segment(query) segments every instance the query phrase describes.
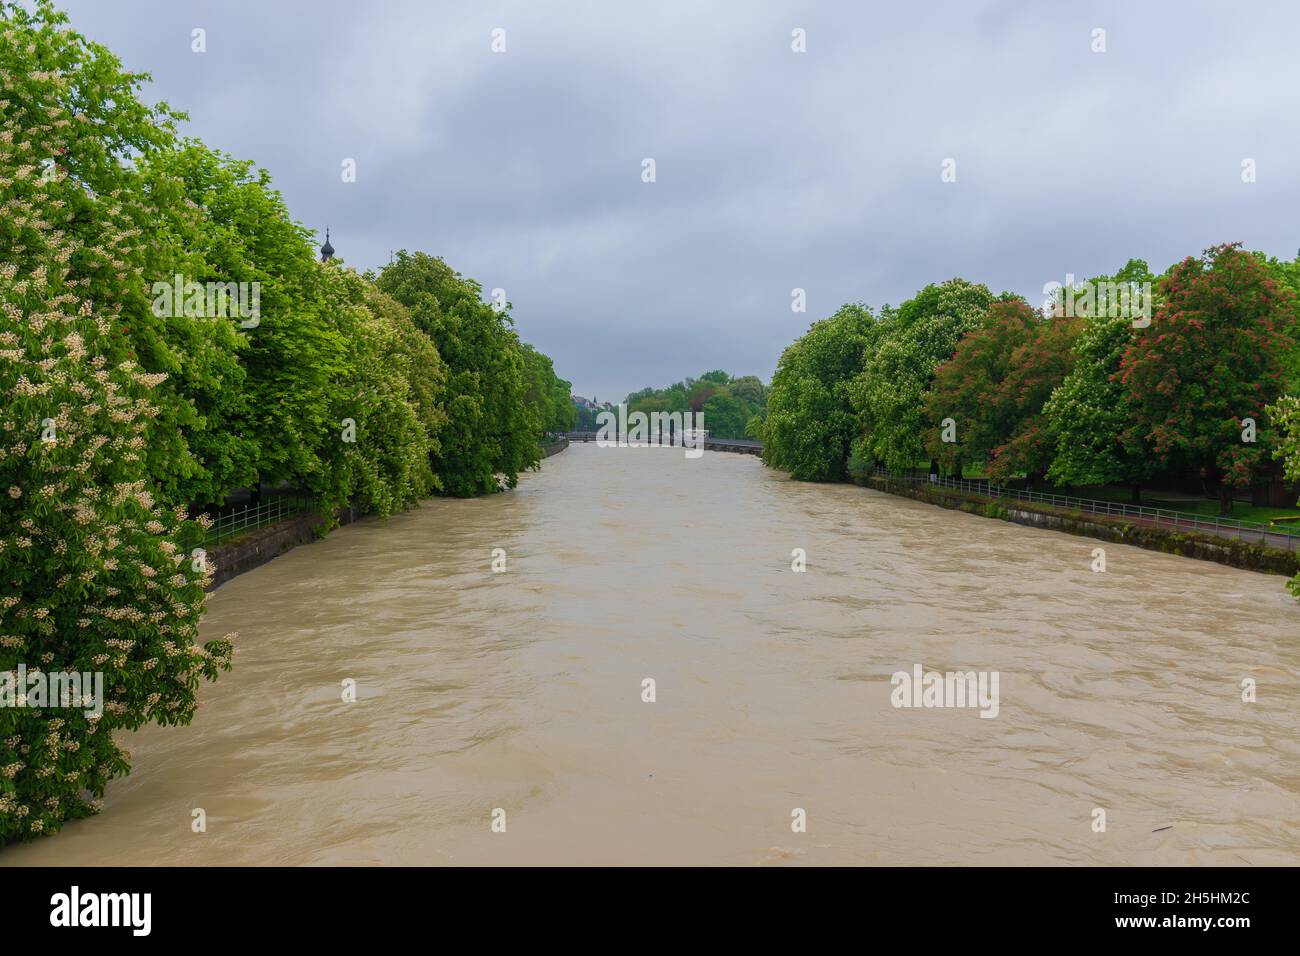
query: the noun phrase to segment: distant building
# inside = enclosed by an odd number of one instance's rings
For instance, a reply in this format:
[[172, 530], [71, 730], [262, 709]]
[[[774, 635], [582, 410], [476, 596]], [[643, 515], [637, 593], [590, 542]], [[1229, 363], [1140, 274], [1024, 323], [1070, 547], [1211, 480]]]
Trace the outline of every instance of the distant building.
[[329, 228], [327, 226], [325, 243], [320, 247], [320, 260], [322, 263], [327, 262], [334, 256], [335, 250], [330, 243], [329, 238]]

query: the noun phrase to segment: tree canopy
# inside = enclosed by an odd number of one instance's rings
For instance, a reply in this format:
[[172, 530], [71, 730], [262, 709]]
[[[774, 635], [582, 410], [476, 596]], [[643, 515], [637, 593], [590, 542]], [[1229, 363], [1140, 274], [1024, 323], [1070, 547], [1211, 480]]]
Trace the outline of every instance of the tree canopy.
[[519, 342], [511, 316], [483, 302], [479, 286], [430, 256], [405, 253], [378, 278], [317, 258], [311, 232], [293, 219], [266, 171], [176, 134], [182, 114], [139, 98], [146, 75], [128, 73], [108, 50], [78, 34], [46, 0], [0, 4], [0, 435], [0, 694], [13, 690], [18, 673], [102, 672], [106, 699], [100, 715], [36, 696], [0, 709], [0, 843], [44, 834], [92, 811], [109, 780], [130, 768], [112, 733], [150, 723], [184, 723], [195, 713], [197, 685], [231, 665], [232, 637], [199, 643], [198, 625], [214, 566], [197, 542], [212, 512], [235, 494], [285, 486], [309, 495], [326, 524], [347, 504], [384, 517], [436, 492], [473, 496], [515, 484], [521, 470], [538, 464], [542, 432], [568, 427], [574, 410], [549, 358]]
[[952, 358], [937, 369], [925, 403], [925, 415], [931, 423], [952, 422], [955, 441], [945, 442], [942, 427], [931, 426], [926, 446], [931, 457], [959, 472], [961, 461], [986, 461], [988, 476], [1001, 481], [1018, 474], [1041, 477], [1053, 461], [1056, 445], [1049, 431], [1043, 405], [1070, 371], [1079, 320], [1071, 317], [1045, 317], [1022, 300], [1013, 298], [992, 303], [978, 328], [961, 339]]
[[812, 323], [808, 331], [782, 354], [769, 391], [767, 416], [762, 431], [765, 463], [789, 472], [796, 479], [817, 481], [842, 480], [847, 476], [850, 446], [859, 429], [849, 395], [850, 386], [861, 373], [865, 357], [880, 335], [880, 326], [870, 309], [860, 304], [847, 304], [827, 319]]
[[713, 370], [695, 378], [688, 377], [662, 389], [648, 387], [628, 395], [625, 401], [630, 413], [640, 411], [646, 413], [661, 412], [702, 413], [703, 427], [713, 436], [723, 438], [742, 438], [762, 420], [767, 408], [768, 390], [757, 376], [750, 375], [734, 377], [722, 370]]
[[1145, 441], [1160, 464], [1181, 463], [1219, 478], [1226, 498], [1233, 488], [1248, 486], [1270, 466], [1272, 433], [1264, 408], [1282, 396], [1284, 357], [1290, 347], [1286, 333], [1294, 320], [1295, 294], [1275, 281], [1258, 259], [1232, 244], [1212, 247], [1201, 258], [1185, 258], [1161, 281], [1162, 303], [1149, 328], [1133, 338], [1122, 359], [1117, 379], [1126, 388], [1129, 419], [1125, 441]]
[[408, 309], [414, 324], [430, 337], [446, 365], [446, 420], [439, 448], [433, 457], [433, 467], [446, 493], [467, 498], [496, 490], [499, 474], [509, 488], [516, 485], [519, 473], [539, 462], [543, 416], [526, 405], [525, 355], [508, 310], [498, 310], [483, 300], [481, 286], [457, 273], [439, 258], [403, 250], [378, 274], [377, 287]]
[[[1085, 323], [1074, 345], [1074, 367], [1044, 405], [1048, 431], [1055, 447], [1047, 477], [1062, 483], [1084, 485], [1117, 482], [1136, 487], [1151, 477], [1156, 467], [1143, 436], [1128, 430], [1130, 420], [1125, 386], [1118, 380], [1122, 359], [1136, 335], [1141, 334], [1132, 316], [1113, 308], [1104, 300], [1081, 320]], [[1088, 283], [1103, 290], [1127, 283], [1148, 284], [1155, 281], [1144, 260], [1131, 260], [1113, 276], [1099, 276]]]
[[896, 308], [885, 307], [880, 318], [880, 334], [865, 355], [862, 367], [847, 390], [856, 416], [857, 454], [865, 461], [880, 461], [896, 469], [911, 468], [925, 455], [927, 436], [934, 424], [927, 418], [923, 398], [938, 367], [952, 357], [962, 336], [976, 328], [994, 297], [985, 286], [956, 278], [938, 285], [929, 285]]

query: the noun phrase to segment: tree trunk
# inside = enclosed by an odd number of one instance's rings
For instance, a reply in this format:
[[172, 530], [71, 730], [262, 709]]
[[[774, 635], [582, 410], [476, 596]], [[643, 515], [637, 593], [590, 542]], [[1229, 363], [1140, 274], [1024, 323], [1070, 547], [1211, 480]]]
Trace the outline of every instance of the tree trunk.
[[963, 466], [961, 458], [959, 457], [955, 460], [954, 473], [954, 477], [960, 481], [963, 477]]
[[1141, 485], [1138, 481], [1131, 484], [1131, 503], [1135, 505], [1141, 505], [1142, 501], [1141, 492]]
[[1225, 481], [1220, 483], [1220, 515], [1228, 515], [1232, 513], [1233, 503], [1233, 487]]

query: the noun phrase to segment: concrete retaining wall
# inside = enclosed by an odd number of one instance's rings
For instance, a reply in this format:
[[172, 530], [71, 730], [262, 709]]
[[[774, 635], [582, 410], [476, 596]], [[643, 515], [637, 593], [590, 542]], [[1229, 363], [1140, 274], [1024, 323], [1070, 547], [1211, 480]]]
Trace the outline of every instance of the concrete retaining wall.
[[217, 570], [212, 585], [213, 589], [247, 570], [261, 565], [298, 545], [311, 541], [316, 537], [315, 528], [323, 522], [319, 515], [313, 513], [301, 515], [285, 522], [259, 529], [249, 536], [233, 544], [214, 548], [209, 555]]

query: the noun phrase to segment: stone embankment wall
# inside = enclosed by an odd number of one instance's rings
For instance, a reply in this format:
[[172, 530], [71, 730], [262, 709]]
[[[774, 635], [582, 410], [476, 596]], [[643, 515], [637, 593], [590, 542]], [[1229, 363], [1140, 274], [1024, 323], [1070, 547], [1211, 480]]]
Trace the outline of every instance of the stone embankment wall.
[[1137, 523], [1129, 519], [1055, 509], [1029, 502], [988, 500], [949, 489], [894, 479], [872, 476], [856, 481], [863, 486], [968, 513], [1005, 520], [1015, 523], [1132, 545], [1150, 550], [1215, 562], [1244, 569], [1291, 576], [1300, 571], [1300, 554], [1208, 533], [1167, 529]]

